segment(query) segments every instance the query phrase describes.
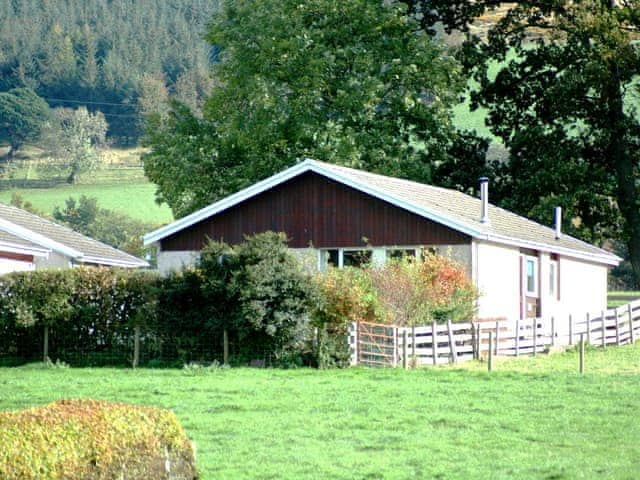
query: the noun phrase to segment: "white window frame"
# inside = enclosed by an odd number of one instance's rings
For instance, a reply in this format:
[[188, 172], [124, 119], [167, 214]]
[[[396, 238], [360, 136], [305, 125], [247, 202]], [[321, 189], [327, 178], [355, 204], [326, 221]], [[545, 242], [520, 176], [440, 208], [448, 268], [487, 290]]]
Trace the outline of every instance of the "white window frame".
[[[524, 257], [523, 281], [525, 294], [528, 297], [539, 297], [539, 258], [534, 256], [526, 255]], [[529, 290], [528, 276], [528, 265], [530, 261], [533, 265], [533, 290]]]

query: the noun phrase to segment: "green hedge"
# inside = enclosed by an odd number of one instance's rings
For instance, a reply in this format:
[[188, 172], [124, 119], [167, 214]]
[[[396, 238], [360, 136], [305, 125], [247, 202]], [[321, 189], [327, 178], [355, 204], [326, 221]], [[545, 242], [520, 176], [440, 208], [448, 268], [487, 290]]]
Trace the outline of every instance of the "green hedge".
[[162, 409], [88, 400], [63, 400], [44, 406], [17, 412], [0, 412], [0, 478], [8, 480], [29, 479], [53, 480], [64, 479], [81, 479], [104, 480], [117, 478], [138, 479], [167, 479], [184, 480], [197, 478], [194, 448], [173, 413]]

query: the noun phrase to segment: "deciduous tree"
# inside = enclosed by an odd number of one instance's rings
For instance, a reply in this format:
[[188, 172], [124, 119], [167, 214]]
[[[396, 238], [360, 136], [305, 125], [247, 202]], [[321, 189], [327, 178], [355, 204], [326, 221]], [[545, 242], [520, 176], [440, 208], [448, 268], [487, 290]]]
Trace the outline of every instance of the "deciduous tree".
[[159, 199], [168, 202], [176, 216], [181, 216], [274, 173], [308, 156], [321, 160], [422, 181], [430, 181], [434, 165], [447, 161], [455, 133], [451, 123], [450, 106], [456, 101], [462, 85], [458, 65], [443, 47], [421, 29], [419, 21], [401, 1], [346, 0], [339, 2], [324, 0], [241, 0], [227, 3], [212, 19], [207, 37], [220, 54], [213, 73], [218, 84], [205, 105], [204, 119], [197, 119], [182, 107], [175, 107], [169, 122], [151, 121], [148, 136], [149, 153], [144, 157], [146, 174], [159, 185]]

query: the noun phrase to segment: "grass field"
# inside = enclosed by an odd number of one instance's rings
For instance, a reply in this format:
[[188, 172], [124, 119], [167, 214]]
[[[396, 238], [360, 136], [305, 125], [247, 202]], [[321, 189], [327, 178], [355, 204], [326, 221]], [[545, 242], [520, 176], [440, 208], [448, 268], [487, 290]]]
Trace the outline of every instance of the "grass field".
[[607, 304], [608, 308], [613, 308], [625, 305], [633, 300], [640, 299], [640, 291], [609, 291], [607, 297]]
[[45, 368], [34, 365], [0, 371], [0, 409], [20, 409], [62, 398], [88, 397], [160, 406], [174, 410], [198, 447], [198, 466], [204, 479], [459, 479], [480, 478], [503, 479], [634, 479], [640, 477], [640, 344], [633, 346], [588, 351], [586, 375], [578, 376], [576, 352], [498, 362], [490, 375], [482, 364], [453, 368], [423, 369], [413, 371], [360, 369], [319, 371], [305, 369], [295, 370], [221, 369], [213, 370], [138, 370]]
[[166, 204], [161, 205], [155, 204], [155, 185], [147, 182], [145, 183], [98, 184], [92, 185], [66, 185], [53, 188], [41, 189], [16, 189], [0, 191], [0, 202], [9, 203], [13, 193], [19, 194], [25, 201], [29, 201], [39, 210], [49, 213], [57, 206], [64, 208], [65, 200], [70, 197], [78, 198], [82, 195], [97, 198], [100, 207], [125, 213], [134, 218], [158, 225], [173, 221], [172, 212]]

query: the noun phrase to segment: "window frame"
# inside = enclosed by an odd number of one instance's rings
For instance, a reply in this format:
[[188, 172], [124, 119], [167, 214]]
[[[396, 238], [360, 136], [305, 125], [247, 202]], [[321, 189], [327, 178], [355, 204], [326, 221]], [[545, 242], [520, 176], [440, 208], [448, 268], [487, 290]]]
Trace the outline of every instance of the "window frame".
[[[524, 290], [525, 296], [539, 298], [540, 289], [539, 280], [539, 258], [534, 256], [528, 255], [524, 255], [524, 267], [523, 276]], [[530, 262], [533, 266], [532, 279], [533, 277], [533, 288], [531, 291], [529, 288], [529, 273], [528, 266]]]

